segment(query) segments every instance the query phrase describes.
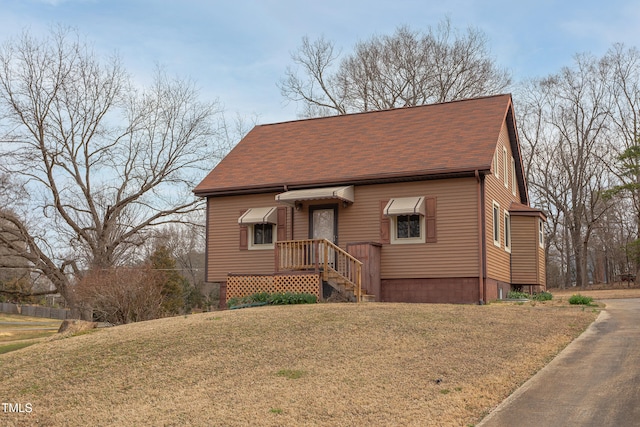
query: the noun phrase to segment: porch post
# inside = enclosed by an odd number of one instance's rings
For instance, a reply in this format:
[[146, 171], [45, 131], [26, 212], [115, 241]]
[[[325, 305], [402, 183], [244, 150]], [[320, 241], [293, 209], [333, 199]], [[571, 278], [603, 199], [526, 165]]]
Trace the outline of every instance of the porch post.
[[[323, 274], [324, 280], [327, 280], [328, 276], [328, 250], [329, 248], [326, 240], [322, 240], [323, 246], [323, 251], [324, 255], [323, 264], [324, 264], [323, 269]], [[336, 265], [334, 265], [335, 269]]]
[[317, 240], [312, 240], [312, 245], [314, 249], [314, 262], [315, 272], [319, 274], [319, 241]]

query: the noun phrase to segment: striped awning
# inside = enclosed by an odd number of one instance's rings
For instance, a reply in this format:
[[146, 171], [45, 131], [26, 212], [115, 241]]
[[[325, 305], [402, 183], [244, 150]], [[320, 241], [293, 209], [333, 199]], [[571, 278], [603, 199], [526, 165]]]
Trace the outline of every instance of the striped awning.
[[424, 197], [404, 197], [402, 198], [393, 198], [388, 202], [383, 211], [385, 216], [408, 215], [414, 215], [416, 214], [425, 215], [425, 201]]
[[352, 203], [354, 202], [354, 186], [342, 186], [340, 187], [329, 187], [312, 189], [296, 190], [288, 191], [275, 196], [276, 201], [291, 205], [293, 205], [298, 201], [329, 199], [336, 199]]
[[277, 207], [263, 207], [259, 208], [252, 208], [243, 213], [238, 220], [238, 224], [252, 224], [271, 223], [275, 224], [277, 221]]

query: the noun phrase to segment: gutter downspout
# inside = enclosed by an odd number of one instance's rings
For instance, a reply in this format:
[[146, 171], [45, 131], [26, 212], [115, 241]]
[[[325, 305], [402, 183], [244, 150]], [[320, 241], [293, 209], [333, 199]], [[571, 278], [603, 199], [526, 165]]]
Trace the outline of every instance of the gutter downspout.
[[209, 246], [208, 242], [210, 233], [210, 211], [211, 197], [205, 197], [206, 204], [205, 206], [206, 210], [205, 216], [206, 214], [205, 221], [205, 251], [204, 255], [205, 259], [204, 274], [204, 282], [207, 283], [209, 282]]
[[483, 266], [484, 262], [483, 251], [484, 247], [483, 243], [484, 237], [484, 224], [482, 220], [483, 216], [482, 189], [480, 176], [478, 170], [475, 170], [475, 175], [477, 182], [477, 207], [478, 213], [477, 217], [478, 243], [478, 280], [479, 304], [481, 305], [485, 303], [485, 298], [486, 290], [483, 276], [484, 271]]

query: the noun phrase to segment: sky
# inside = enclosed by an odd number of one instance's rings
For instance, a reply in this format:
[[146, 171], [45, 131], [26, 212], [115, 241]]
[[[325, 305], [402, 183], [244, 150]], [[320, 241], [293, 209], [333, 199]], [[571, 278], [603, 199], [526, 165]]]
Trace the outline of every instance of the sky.
[[322, 36], [332, 41], [345, 52], [350, 52], [355, 43], [375, 35], [392, 34], [397, 27], [406, 25], [415, 30], [424, 30], [449, 17], [453, 27], [463, 30], [472, 25], [487, 34], [491, 52], [498, 65], [510, 69], [515, 81], [549, 75], [572, 63], [573, 54], [587, 52], [601, 57], [615, 42], [640, 47], [640, 0], [567, 0], [563, 1], [541, 0], [452, 0], [330, 0], [318, 1], [296, 0], [29, 0], [0, 0], [0, 42], [3, 43], [27, 30], [34, 35], [45, 35], [52, 26], [60, 25], [73, 27], [91, 43], [99, 54], [108, 55], [117, 53], [134, 79], [141, 84], [149, 83], [158, 64], [170, 74], [193, 80], [199, 88], [202, 101], [219, 100], [228, 115], [255, 116], [259, 123], [270, 123], [297, 119], [299, 106], [286, 102], [276, 85], [291, 64], [291, 54], [306, 35], [312, 40]]

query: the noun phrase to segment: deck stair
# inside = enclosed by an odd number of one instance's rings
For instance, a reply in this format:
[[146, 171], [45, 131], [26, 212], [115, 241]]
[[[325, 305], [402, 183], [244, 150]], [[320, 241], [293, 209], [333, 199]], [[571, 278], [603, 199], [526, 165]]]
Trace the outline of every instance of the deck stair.
[[314, 271], [322, 275], [322, 280], [342, 294], [348, 299], [356, 302], [375, 301], [375, 296], [363, 294], [362, 287], [362, 262], [331, 242], [325, 239], [307, 239], [309, 240], [285, 241], [276, 242], [276, 271]]
[[[329, 285], [343, 295], [350, 301], [355, 302], [357, 301], [356, 294], [356, 284], [352, 282], [348, 279], [335, 271], [330, 269], [325, 280]], [[375, 301], [375, 296], [366, 294], [361, 292], [360, 297], [360, 302], [371, 302]]]

